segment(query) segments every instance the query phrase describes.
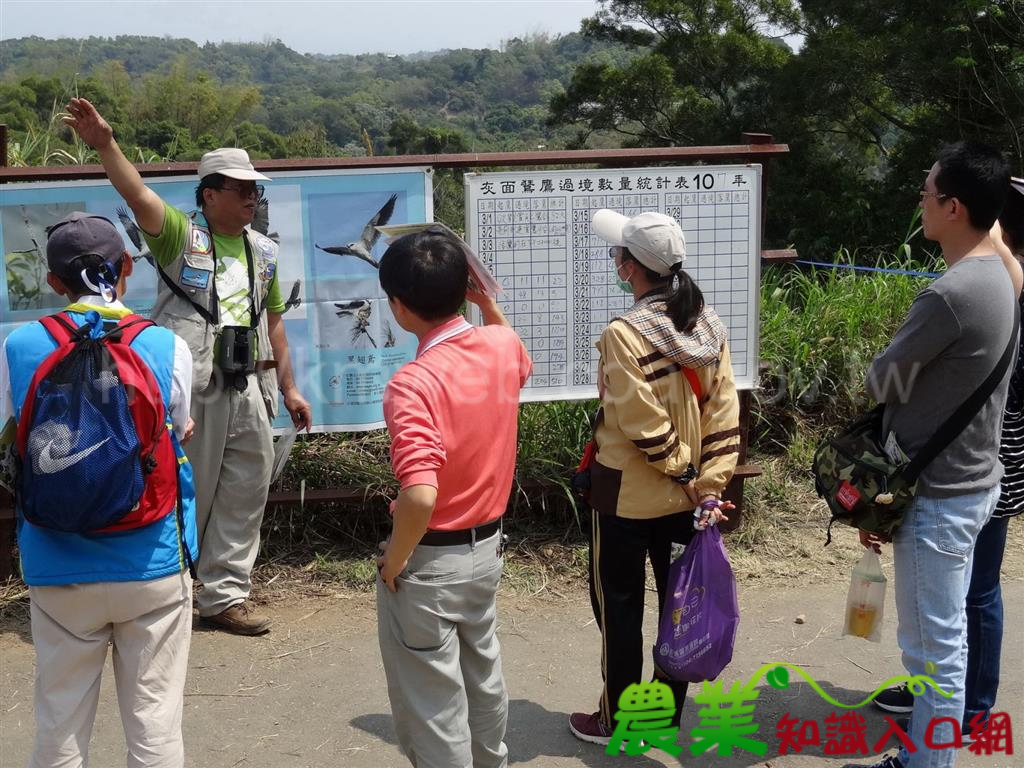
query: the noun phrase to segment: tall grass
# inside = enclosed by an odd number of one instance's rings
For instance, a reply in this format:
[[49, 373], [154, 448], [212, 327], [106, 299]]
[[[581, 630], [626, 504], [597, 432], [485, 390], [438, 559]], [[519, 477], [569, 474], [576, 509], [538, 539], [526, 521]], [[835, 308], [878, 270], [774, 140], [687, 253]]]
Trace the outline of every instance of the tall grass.
[[[382, 429], [367, 432], [315, 435], [296, 442], [282, 478], [276, 487], [290, 490], [346, 487], [363, 489], [367, 501], [341, 507], [309, 507], [298, 521], [290, 511], [271, 511], [267, 523], [271, 529], [301, 539], [308, 528], [344, 528], [348, 536], [359, 529], [358, 539], [377, 535], [388, 501], [398, 494], [398, 486], [390, 469], [387, 433]], [[509, 514], [510, 523], [534, 528], [539, 520], [545, 528], [563, 530], [580, 527], [576, 502], [569, 483], [571, 472], [578, 462], [584, 444], [590, 437], [589, 417], [597, 407], [595, 401], [563, 401], [547, 403], [531, 403], [521, 406], [519, 414], [519, 446]]]
[[[776, 517], [805, 502], [810, 489], [805, 473], [814, 447], [825, 427], [838, 425], [863, 403], [863, 378], [872, 357], [886, 345], [905, 316], [913, 299], [930, 279], [897, 274], [869, 273], [785, 265], [769, 267], [761, 278], [761, 334], [762, 388], [755, 392], [750, 429], [750, 461], [772, 464], [770, 471], [748, 497], [742, 540], [763, 538], [756, 520], [766, 510]], [[303, 540], [307, 534], [322, 535], [344, 548], [366, 546], [387, 534], [387, 502], [398, 493], [389, 465], [387, 433], [379, 431], [314, 436], [297, 442], [280, 487], [295, 489], [303, 482], [307, 489], [345, 486], [365, 489], [369, 502], [339, 506], [273, 511], [267, 516], [271, 533], [288, 541]], [[508, 521], [520, 536], [578, 539], [585, 528], [568, 481], [590, 434], [589, 418], [597, 406], [593, 400], [523, 404], [519, 414], [519, 450]], [[879, 265], [900, 269], [922, 269], [919, 263], [892, 258]], [[836, 255], [836, 262], [853, 263], [853, 256], [844, 251]]]
[[[930, 282], [930, 278], [888, 273], [857, 273], [852, 270], [804, 268], [795, 264], [769, 267], [762, 276], [760, 353], [761, 363], [761, 388], [756, 394], [752, 441], [764, 447], [765, 438], [785, 445], [793, 440], [802, 423], [826, 418], [831, 421], [843, 420], [862, 404], [864, 375], [873, 357], [885, 347], [904, 318], [916, 294]], [[878, 266], [903, 270], [920, 270], [922, 266], [913, 262], [891, 260]], [[836, 263], [853, 264], [853, 257], [846, 250], [837, 254]]]
[[[53, 101], [45, 123], [36, 118], [27, 124], [24, 131], [11, 131], [7, 162], [12, 167], [82, 165], [100, 162], [98, 153], [82, 141], [80, 137], [62, 121], [66, 113], [63, 108], [69, 99], [79, 97], [77, 77], [65, 83], [61, 92]], [[134, 146], [127, 145], [122, 147], [126, 155], [137, 163], [156, 163], [166, 160], [157, 153]]]
[[530, 403], [520, 407], [516, 482], [511, 510], [513, 523], [526, 515], [543, 514], [548, 523], [564, 528], [571, 521], [578, 528], [580, 524], [575, 497], [570, 486], [570, 473], [578, 463], [584, 444], [591, 438], [590, 418], [596, 410], [597, 401], [558, 401], [549, 403]]

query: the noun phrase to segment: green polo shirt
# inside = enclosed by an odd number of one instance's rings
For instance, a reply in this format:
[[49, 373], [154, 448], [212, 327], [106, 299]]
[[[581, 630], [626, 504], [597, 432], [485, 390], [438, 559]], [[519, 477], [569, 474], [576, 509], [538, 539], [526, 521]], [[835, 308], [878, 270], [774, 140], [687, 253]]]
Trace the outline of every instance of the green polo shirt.
[[[222, 326], [237, 325], [250, 326], [251, 308], [248, 292], [248, 270], [244, 246], [244, 235], [232, 236], [212, 233], [216, 256], [215, 267], [216, 271], [215, 282], [220, 308], [220, 321]], [[165, 203], [165, 215], [162, 231], [156, 236], [143, 233], [152, 254], [161, 267], [166, 267], [182, 254], [190, 217], [182, 211]], [[265, 306], [267, 312], [282, 313], [286, 310], [280, 290], [276, 271], [270, 281]]]

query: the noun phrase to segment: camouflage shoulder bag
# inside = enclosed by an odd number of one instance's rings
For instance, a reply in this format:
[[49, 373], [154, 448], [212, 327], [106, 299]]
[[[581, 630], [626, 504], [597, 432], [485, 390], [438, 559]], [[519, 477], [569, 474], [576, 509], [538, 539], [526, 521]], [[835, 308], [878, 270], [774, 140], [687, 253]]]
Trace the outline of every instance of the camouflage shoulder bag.
[[822, 443], [815, 452], [812, 466], [817, 494], [826, 501], [832, 515], [828, 529], [826, 545], [831, 542], [831, 526], [837, 519], [855, 527], [890, 536], [901, 523], [905, 512], [912, 501], [916, 490], [916, 476], [911, 481], [904, 472], [909, 465], [892, 462], [884, 451], [881, 437], [884, 406], [880, 405], [849, 425], [834, 437]]
[[895, 463], [884, 449], [883, 423], [884, 405], [880, 405], [850, 424], [835, 436], [819, 445], [813, 459], [812, 470], [818, 495], [825, 500], [832, 514], [828, 529], [826, 545], [831, 542], [831, 526], [837, 520], [857, 528], [891, 537], [900, 525], [914, 497], [920, 474], [970, 423], [993, 393], [1008, 369], [1017, 343], [1019, 324], [1017, 319], [1007, 348], [991, 373], [968, 399], [951, 415], [913, 458], [905, 462]]

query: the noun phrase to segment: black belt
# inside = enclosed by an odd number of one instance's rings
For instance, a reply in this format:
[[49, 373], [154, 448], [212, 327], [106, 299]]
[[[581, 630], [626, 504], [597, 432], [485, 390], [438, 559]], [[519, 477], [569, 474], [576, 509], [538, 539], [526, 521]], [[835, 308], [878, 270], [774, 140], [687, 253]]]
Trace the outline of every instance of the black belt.
[[452, 546], [471, 543], [488, 538], [499, 531], [501, 523], [500, 519], [474, 528], [448, 531], [444, 530], [428, 530], [418, 544], [429, 546]]

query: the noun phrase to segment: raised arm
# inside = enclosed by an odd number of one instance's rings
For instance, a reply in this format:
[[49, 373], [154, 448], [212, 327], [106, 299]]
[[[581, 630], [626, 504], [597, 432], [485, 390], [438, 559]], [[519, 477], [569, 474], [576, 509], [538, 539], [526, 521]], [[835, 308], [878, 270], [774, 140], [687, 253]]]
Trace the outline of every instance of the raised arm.
[[496, 299], [482, 292], [474, 290], [467, 290], [466, 298], [467, 302], [474, 304], [480, 309], [484, 325], [502, 325], [506, 327], [511, 327], [511, 325], [504, 315]]
[[1014, 292], [1014, 297], [1019, 297], [1024, 286], [1024, 273], [1020, 263], [1003, 240], [1003, 231], [998, 219], [991, 228], [990, 236], [994, 250], [1000, 257], [1009, 275]]
[[88, 100], [75, 98], [67, 104], [68, 115], [62, 119], [80, 136], [83, 141], [97, 151], [108, 178], [117, 191], [124, 199], [133, 212], [137, 223], [144, 232], [154, 236], [160, 234], [164, 220], [164, 203], [158, 195], [146, 186], [137, 170], [125, 156], [114, 139], [111, 127]]

